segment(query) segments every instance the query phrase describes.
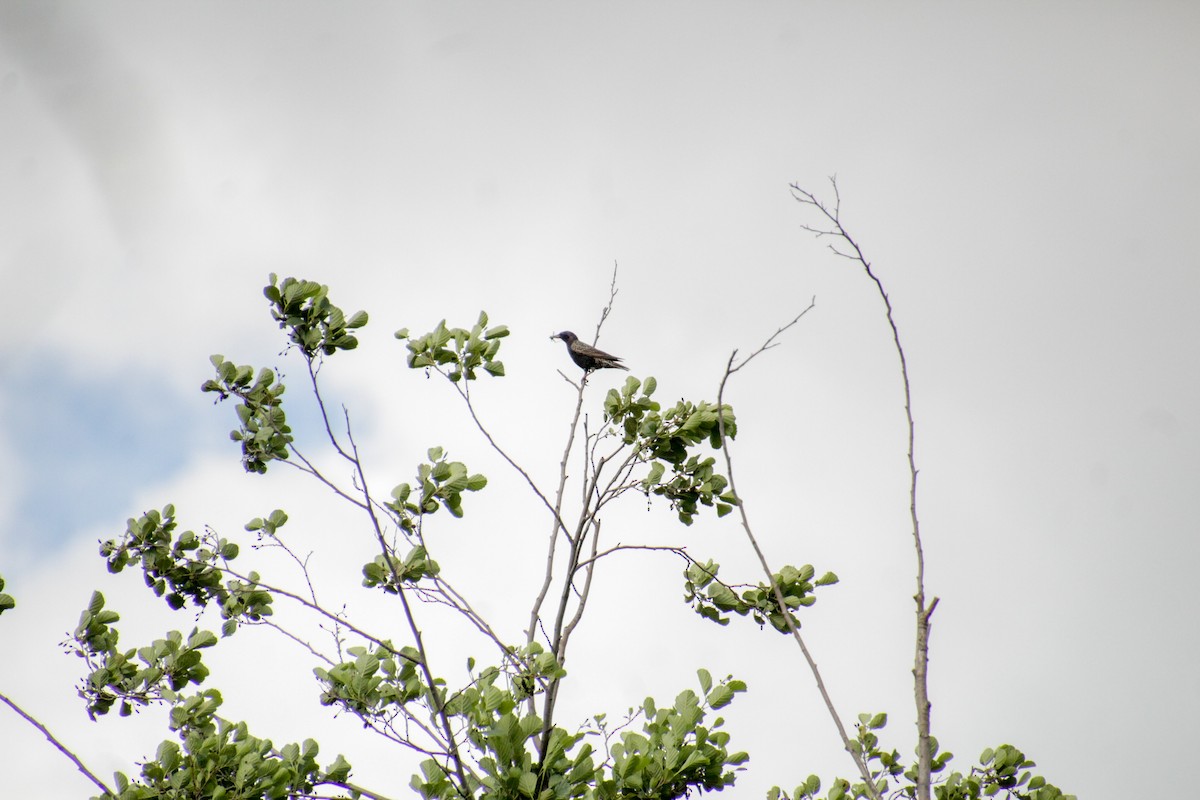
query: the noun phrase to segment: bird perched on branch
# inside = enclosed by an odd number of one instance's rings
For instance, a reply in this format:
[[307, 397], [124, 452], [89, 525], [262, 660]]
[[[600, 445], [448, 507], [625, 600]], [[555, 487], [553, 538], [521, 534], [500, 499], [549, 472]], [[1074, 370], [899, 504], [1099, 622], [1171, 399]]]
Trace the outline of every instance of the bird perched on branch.
[[564, 331], [549, 338], [563, 340], [573, 361], [587, 373], [601, 368], [614, 368], [628, 371], [628, 367], [619, 363], [622, 359], [602, 351], [579, 340], [575, 333], [569, 331]]

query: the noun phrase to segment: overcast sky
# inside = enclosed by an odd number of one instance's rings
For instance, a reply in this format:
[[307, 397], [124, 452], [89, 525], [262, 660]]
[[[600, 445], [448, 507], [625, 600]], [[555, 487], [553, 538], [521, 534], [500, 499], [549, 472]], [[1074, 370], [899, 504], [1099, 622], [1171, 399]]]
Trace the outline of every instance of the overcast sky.
[[[7, 332], [0, 373], [0, 571], [20, 606], [0, 620], [0, 689], [50, 726], [105, 778], [150, 754], [167, 733], [159, 712], [89, 723], [72, 689], [82, 665], [59, 649], [95, 588], [124, 616], [127, 647], [194, 622], [160, 613], [136, 575], [107, 576], [95, 544], [124, 530], [125, 518], [174, 501], [184, 526], [242, 539], [245, 520], [282, 506], [298, 548], [314, 553], [330, 604], [348, 603], [398, 639], [357, 585], [372, 546], [360, 521], [293, 475], [244, 476], [228, 434], [235, 417], [199, 392], [212, 353], [301, 375], [260, 295], [271, 271], [329, 283], [335, 304], [372, 314], [360, 350], [329, 361], [323, 374], [334, 402], [346, 404], [381, 488], [403, 481], [434, 444], [494, 479], [457, 525], [441, 520], [438, 560], [514, 640], [520, 636], [547, 526], [520, 483], [480, 441], [448, 387], [405, 369], [394, 329], [471, 324], [481, 308], [514, 331], [501, 350], [510, 377], [476, 387], [485, 421], [540, 482], [552, 486], [574, 398], [556, 370], [575, 373], [553, 331], [593, 332], [617, 262], [619, 294], [599, 344], [659, 381], [661, 399], [712, 399], [731, 350], [750, 350], [816, 298], [816, 308], [728, 389], [739, 416], [738, 481], [757, 532], [775, 563], [811, 563], [843, 577], [805, 617], [805, 627], [842, 715], [888, 710], [887, 745], [911, 753], [912, 572], [902, 392], [883, 308], [870, 280], [800, 228], [814, 219], [788, 193], [792, 181], [827, 197], [836, 172], [845, 220], [889, 290], [911, 371], [929, 591], [938, 597], [930, 665], [935, 732], [965, 771], [984, 747], [1010, 741], [1026, 751], [1051, 781], [1083, 798], [1125, 798], [1146, 780], [1170, 786], [1195, 759], [1187, 727], [1200, 711], [1197, 502], [1200, 497], [1200, 191], [1200, 5], [1193, 3], [317, 3], [16, 3], [0, 4], [0, 262]], [[730, 796], [758, 798], [768, 786], [852, 772], [798, 655], [784, 639], [747, 626], [709, 626], [683, 606], [677, 561], [631, 554], [600, 571], [592, 614], [573, 642], [564, 726], [693, 686], [697, 666], [746, 679], [751, 689], [725, 713], [734, 743], [753, 757]], [[361, 784], [406, 797], [410, 764], [316, 707], [310, 657], [269, 630], [252, 630], [211, 655], [226, 714], [279, 743], [317, 737], [325, 764], [344, 749]], [[696, 557], [720, 559], [733, 578], [757, 579], [732, 519], [679, 527], [667, 509], [630, 500], [604, 528], [611, 541], [686, 544]], [[0, 796], [84, 797], [93, 787], [30, 727], [0, 709]], [[299, 382], [287, 393], [301, 437], [316, 434]], [[252, 675], [236, 658], [268, 647], [280, 662]], [[624, 375], [595, 376], [586, 404], [596, 421], [604, 392]], [[433, 638], [469, 650], [459, 631], [430, 618]], [[438, 668], [454, 682], [462, 661], [446, 658]], [[297, 576], [265, 555], [281, 583]]]

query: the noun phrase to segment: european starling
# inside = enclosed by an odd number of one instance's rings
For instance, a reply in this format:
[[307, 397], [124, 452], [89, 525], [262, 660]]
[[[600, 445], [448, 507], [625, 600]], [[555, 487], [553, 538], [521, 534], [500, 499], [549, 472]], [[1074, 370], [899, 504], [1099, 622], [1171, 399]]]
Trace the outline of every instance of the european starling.
[[573, 332], [564, 331], [551, 337], [563, 340], [573, 361], [587, 373], [596, 369], [609, 368], [628, 370], [628, 368], [619, 363], [623, 359], [611, 355], [581, 341]]

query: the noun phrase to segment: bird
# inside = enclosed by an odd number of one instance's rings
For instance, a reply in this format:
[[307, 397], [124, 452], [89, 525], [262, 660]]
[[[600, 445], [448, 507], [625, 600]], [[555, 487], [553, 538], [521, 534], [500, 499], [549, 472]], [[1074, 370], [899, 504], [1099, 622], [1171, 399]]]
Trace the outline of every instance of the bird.
[[564, 331], [550, 337], [552, 339], [560, 339], [566, 344], [569, 354], [573, 361], [587, 373], [601, 368], [614, 368], [628, 371], [628, 367], [618, 363], [623, 359], [609, 354], [583, 342], [571, 331]]

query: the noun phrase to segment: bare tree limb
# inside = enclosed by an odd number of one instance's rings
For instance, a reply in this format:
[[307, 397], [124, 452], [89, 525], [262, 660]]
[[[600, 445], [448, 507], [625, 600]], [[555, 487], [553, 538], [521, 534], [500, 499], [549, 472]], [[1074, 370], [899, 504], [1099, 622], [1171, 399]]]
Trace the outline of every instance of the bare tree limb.
[[[569, 546], [558, 607], [554, 614], [555, 621], [550, 639], [550, 648], [561, 665], [565, 658], [565, 644], [583, 611], [590, 590], [592, 573], [589, 567], [584, 591], [580, 594], [574, 617], [568, 629], [564, 631], [567, 609], [570, 602], [574, 576], [582, 557], [587, 527], [594, 526], [595, 536], [599, 534], [599, 527], [595, 520], [595, 509], [589, 509], [587, 488], [589, 472], [587, 468], [587, 451], [585, 445], [583, 455], [585, 463], [584, 476], [585, 492], [583, 496], [579, 520], [574, 535], [567, 534]], [[577, 387], [577, 401], [560, 467], [559, 481], [553, 507], [556, 525], [562, 526], [561, 511], [564, 500], [571, 452], [576, 438], [588, 376], [586, 372]], [[542, 731], [537, 744], [539, 756], [537, 795], [545, 787], [541, 761], [547, 754], [554, 723], [554, 712], [560, 680], [553, 680], [546, 689], [543, 702]], [[552, 533], [548, 551], [546, 576], [533, 608], [527, 636], [530, 642], [541, 621], [541, 609], [553, 582], [558, 532], [556, 527]], [[608, 299], [601, 312], [593, 342], [597, 342], [604, 323], [611, 313], [618, 291], [616, 283], [617, 265], [615, 261]]]
[[915, 427], [912, 413], [911, 388], [906, 359], [888, 294], [857, 242], [845, 228], [840, 219], [840, 193], [835, 175], [830, 180], [834, 195], [834, 204], [832, 210], [813, 194], [795, 184], [790, 187], [796, 200], [815, 209], [830, 227], [824, 230], [805, 225], [804, 228], [820, 236], [832, 236], [840, 240], [848, 250], [842, 250], [832, 243], [829, 248], [838, 255], [857, 262], [874, 284], [883, 303], [900, 366], [908, 434], [908, 449], [907, 456], [910, 475], [910, 513], [917, 565], [915, 604], [916, 608], [916, 638], [914, 664], [914, 691], [917, 715], [918, 739], [918, 761], [917, 800], [929, 800], [931, 789], [931, 705], [928, 692], [928, 657], [931, 617], [938, 602], [936, 597], [927, 604], [924, 583], [925, 566], [917, 507], [917, 489], [918, 471], [915, 461]]
[[[737, 489], [731, 453], [725, 433], [724, 414], [717, 415], [730, 490], [737, 499], [737, 505], [743, 529], [771, 586], [775, 599], [783, 613], [783, 618], [808, 665], [820, 694], [833, 721], [844, 748], [853, 760], [873, 800], [881, 800], [863, 756], [852, 747], [852, 742], [824, 682], [818, 666], [807, 646], [794, 620], [768, 561], [754, 534], [748, 518], [745, 499]], [[753, 359], [775, 346], [777, 337], [794, 325], [815, 306], [815, 299], [792, 320], [772, 334], [760, 347], [736, 364], [737, 350], [731, 354], [719, 387], [717, 402], [719, 408], [724, 405], [724, 392], [730, 377], [750, 363]]]
[[303, 462], [303, 466], [287, 459], [283, 459], [279, 462], [310, 475], [329, 487], [336, 495], [356, 506], [365, 509], [364, 503], [346, 492], [323, 475], [293, 444], [289, 444], [287, 448]]
[[352, 461], [366, 505], [366, 509], [378, 542], [396, 583], [397, 595], [401, 602], [406, 622], [420, 657], [417, 666], [423, 674], [429, 691], [431, 709], [446, 735], [445, 743], [452, 769], [459, 781], [458, 790], [465, 798], [468, 792], [467, 767], [459, 751], [458, 743], [446, 709], [446, 700], [433, 676], [422, 633], [418, 625], [402, 581], [397, 573], [393, 558], [389, 557], [388, 547], [381, 524], [370, 501], [371, 497], [357, 446], [350, 428], [349, 413], [345, 414], [347, 437], [353, 454]]
[[40, 731], [48, 741], [74, 764], [78, 770], [98, 787], [107, 797], [116, 797], [115, 793], [104, 784], [95, 774], [90, 771], [76, 755], [53, 735], [46, 726], [25, 711], [6, 695], [0, 692], [0, 701], [6, 704], [17, 714]]

